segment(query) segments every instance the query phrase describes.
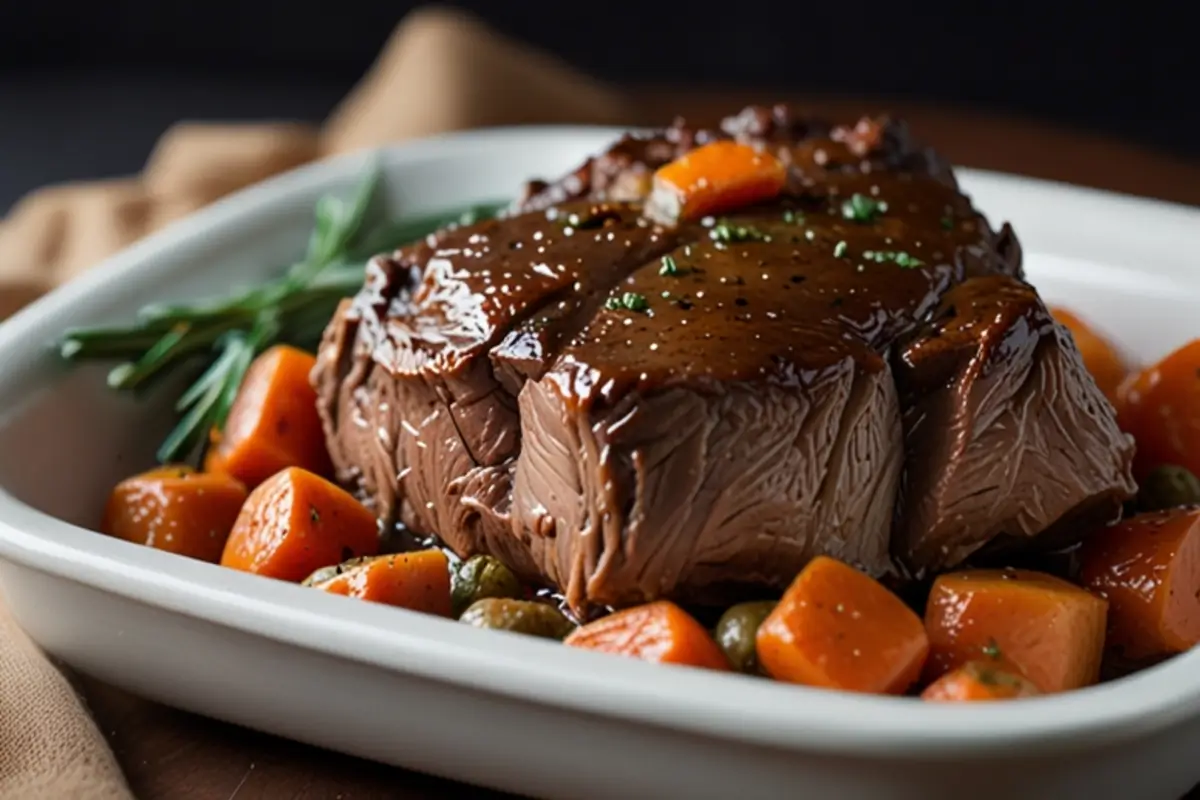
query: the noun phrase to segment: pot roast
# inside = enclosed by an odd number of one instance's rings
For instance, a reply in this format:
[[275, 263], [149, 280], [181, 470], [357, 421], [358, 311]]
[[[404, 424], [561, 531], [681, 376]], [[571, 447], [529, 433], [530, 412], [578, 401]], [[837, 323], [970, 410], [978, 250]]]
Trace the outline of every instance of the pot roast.
[[[1008, 225], [995, 232], [959, 190], [949, 166], [910, 138], [903, 124], [883, 117], [838, 127], [778, 109], [749, 108], [712, 131], [677, 123], [653, 135], [627, 137], [555, 183], [531, 182], [522, 200], [499, 219], [453, 228], [370, 263], [362, 292], [344, 302], [326, 331], [313, 377], [338, 479], [353, 487], [382, 519], [437, 538], [460, 555], [495, 554], [524, 578], [563, 592], [571, 607], [620, 606], [663, 597], [707, 603], [750, 587], [783, 588], [814, 555], [829, 554], [877, 575], [919, 576], [994, 550], [1062, 547], [1115, 517], [1132, 493], [1132, 440], [1117, 429], [1112, 409], [1087, 374], [1069, 333], [1054, 321], [1023, 276], [1018, 241]], [[728, 138], [767, 149], [788, 166], [787, 187], [781, 196], [722, 216], [664, 227], [643, 213], [655, 170], [700, 144]]]

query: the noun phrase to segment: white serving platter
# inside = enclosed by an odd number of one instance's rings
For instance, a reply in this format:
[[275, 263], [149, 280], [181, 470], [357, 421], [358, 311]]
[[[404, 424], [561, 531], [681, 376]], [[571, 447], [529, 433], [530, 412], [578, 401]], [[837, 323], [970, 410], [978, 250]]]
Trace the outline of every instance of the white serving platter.
[[[57, 362], [52, 346], [66, 327], [127, 319], [147, 302], [225, 292], [301, 255], [319, 195], [352, 189], [365, 163], [365, 153], [314, 164], [241, 192], [148, 238], [0, 325], [0, 584], [17, 619], [42, 647], [83, 672], [163, 703], [335, 750], [481, 785], [553, 798], [1003, 797], [1178, 798], [1200, 779], [1200, 651], [1126, 679], [1068, 694], [1014, 703], [950, 706], [805, 689], [749, 678], [620, 659], [321, 593], [140, 547], [93, 533], [105, 496], [115, 481], [150, 464], [153, 448], [170, 425], [166, 392], [140, 402], [108, 392], [102, 366], [67, 369]], [[1024, 246], [1028, 274], [1049, 301], [1065, 303], [1122, 343], [1133, 358], [1152, 359], [1200, 333], [1200, 210], [1009, 176], [961, 170], [962, 186], [995, 224], [1010, 219]], [[620, 133], [598, 128], [523, 128], [454, 134], [395, 147], [383, 153], [390, 202], [413, 214], [515, 195], [525, 178], [557, 175]]]

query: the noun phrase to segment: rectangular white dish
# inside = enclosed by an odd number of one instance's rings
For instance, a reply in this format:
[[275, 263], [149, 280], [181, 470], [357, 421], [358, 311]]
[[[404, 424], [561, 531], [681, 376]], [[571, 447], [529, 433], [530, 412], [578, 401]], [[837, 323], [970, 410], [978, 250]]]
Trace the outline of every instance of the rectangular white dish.
[[[1058, 696], [1014, 703], [950, 706], [811, 690], [754, 679], [624, 660], [334, 596], [165, 554], [93, 533], [105, 496], [115, 481], [150, 464], [154, 446], [170, 426], [165, 392], [140, 403], [107, 391], [102, 367], [64, 368], [51, 347], [67, 327], [126, 319], [147, 302], [222, 293], [300, 255], [315, 202], [325, 192], [352, 189], [366, 156], [351, 156], [306, 167], [233, 196], [124, 252], [0, 326], [0, 584], [17, 619], [39, 644], [77, 669], [157, 701], [340, 751], [478, 784], [545, 797], [883, 797], [1179, 797], [1200, 780], [1200, 653], [1192, 653], [1119, 682]], [[1051, 303], [1062, 302], [1095, 322], [1139, 359], [1153, 358], [1200, 334], [1199, 210], [1000, 175], [961, 170], [962, 187], [993, 222], [1012, 221], [1022, 242], [1030, 279]], [[556, 175], [619, 135], [614, 129], [530, 128], [456, 134], [393, 148], [383, 155], [390, 202], [412, 214], [513, 195], [528, 177]]]

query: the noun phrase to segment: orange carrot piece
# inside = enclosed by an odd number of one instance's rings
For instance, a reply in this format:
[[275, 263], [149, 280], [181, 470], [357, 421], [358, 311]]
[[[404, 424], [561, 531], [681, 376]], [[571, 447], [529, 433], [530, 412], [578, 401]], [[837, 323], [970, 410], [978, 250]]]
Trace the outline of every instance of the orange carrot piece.
[[1118, 387], [1130, 371], [1122, 356], [1110, 341], [1101, 335], [1080, 317], [1065, 309], [1056, 307], [1051, 309], [1052, 317], [1070, 331], [1086, 368], [1095, 381], [1098, 387], [1111, 402], [1115, 401]]
[[168, 466], [154, 469], [124, 480], [115, 487], [107, 502], [101, 527], [104, 533], [129, 541], [214, 563], [219, 561], [227, 539], [247, 495], [246, 487], [231, 477], [198, 473], [188, 466]]
[[335, 577], [314, 586], [327, 592], [446, 617], [451, 616], [450, 571], [447, 556], [440, 550], [430, 549], [422, 551], [376, 557], [368, 562], [351, 567]]
[[784, 189], [787, 176], [786, 166], [772, 155], [745, 144], [723, 140], [709, 143], [693, 150], [676, 160], [658, 169], [654, 175], [652, 192], [647, 202], [647, 214], [668, 224], [725, 212], [775, 197]]
[[929, 647], [921, 619], [893, 593], [861, 571], [829, 557], [819, 557], [811, 561], [792, 583], [777, 606], [758, 629], [756, 643], [758, 659], [768, 674], [779, 680], [821, 687], [872, 693], [903, 694], [919, 677]]
[[1018, 673], [1004, 669], [994, 663], [982, 661], [971, 661], [945, 674], [925, 689], [920, 696], [923, 700], [941, 702], [965, 702], [1003, 700], [1034, 696], [1040, 693], [1033, 683]]
[[1118, 389], [1116, 406], [1119, 426], [1136, 439], [1136, 450], [1133, 467], [1135, 479], [1143, 481], [1156, 466], [1171, 464], [1187, 468], [1194, 474], [1200, 475], [1200, 338], [1174, 351], [1157, 363], [1127, 377]]
[[238, 517], [221, 558], [221, 565], [287, 581], [301, 581], [318, 568], [378, 552], [378, 534], [375, 516], [349, 494], [320, 476], [298, 468], [289, 468], [278, 473], [260, 485], [251, 493]]
[[331, 475], [332, 469], [317, 408], [317, 397], [308, 377], [316, 361], [312, 355], [292, 347], [279, 345], [271, 348], [256, 358], [249, 369], [232, 406], [223, 432], [213, 437], [214, 443], [206, 457], [206, 469], [226, 473], [238, 478], [251, 489], [279, 471], [289, 467], [298, 467], [320, 475]]
[[658, 601], [616, 612], [576, 629], [563, 642], [569, 646], [627, 656], [660, 663], [667, 663], [727, 671], [731, 669], [727, 659], [716, 643], [700, 623], [676, 605], [668, 601]]
[[1097, 682], [1103, 649], [1107, 601], [1060, 578], [1030, 570], [980, 570], [946, 573], [935, 580], [927, 604], [925, 622], [932, 648], [924, 676], [931, 681], [969, 662], [984, 659], [1029, 678], [1042, 692], [1051, 693], [1082, 687]]
[[1137, 516], [1095, 533], [1085, 540], [1080, 550], [1081, 582], [1109, 602], [1106, 648], [1120, 659], [1132, 662], [1157, 660], [1186, 651], [1200, 642], [1200, 508], [1181, 508]]

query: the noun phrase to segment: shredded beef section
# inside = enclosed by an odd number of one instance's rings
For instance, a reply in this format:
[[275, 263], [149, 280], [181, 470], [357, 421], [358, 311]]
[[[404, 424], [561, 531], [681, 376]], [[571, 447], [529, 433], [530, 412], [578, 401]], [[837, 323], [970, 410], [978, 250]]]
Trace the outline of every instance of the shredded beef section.
[[[626, 605], [664, 596], [708, 601], [740, 586], [782, 586], [814, 555], [826, 553], [877, 572], [885, 570], [892, 503], [900, 472], [900, 429], [893, 384], [887, 371], [866, 375], [848, 363], [812, 393], [771, 386], [758, 390], [736, 385], [705, 392], [680, 387], [644, 396], [632, 393], [601, 414], [579, 414], [547, 383], [531, 381], [521, 395], [524, 452], [517, 465], [513, 506], [515, 528], [527, 533], [539, 574], [563, 589], [568, 601]], [[846, 492], [846, 486], [861, 487], [862, 494]]]
[[996, 276], [970, 280], [950, 290], [933, 316], [898, 353], [895, 369], [903, 401], [907, 467], [894, 540], [896, 556], [915, 572], [934, 570], [957, 564], [985, 546], [993, 550], [1024, 545], [1036, 536], [1045, 548], [1066, 545], [1119, 516], [1122, 504], [1137, 490], [1129, 473], [1134, 441], [1117, 428], [1111, 407], [1086, 371], [1069, 333], [1054, 321], [1031, 286], [1009, 278]]
[[563, 236], [561, 225], [548, 237], [542, 227], [557, 228], [542, 213], [443, 232], [435, 241], [371, 262], [364, 291], [341, 308], [326, 332], [315, 374], [321, 410], [339, 480], [355, 486], [384, 522], [399, 520], [417, 532], [437, 533], [450, 547], [465, 553], [485, 551], [519, 560], [521, 553], [510, 540], [505, 509], [513, 460], [521, 450], [516, 394], [497, 377], [487, 353], [510, 332], [541, 308], [569, 327], [571, 316], [594, 308], [624, 271], [672, 245], [671, 237], [654, 232], [634, 208], [598, 208], [587, 203], [578, 210], [604, 219], [600, 226], [576, 237]]

